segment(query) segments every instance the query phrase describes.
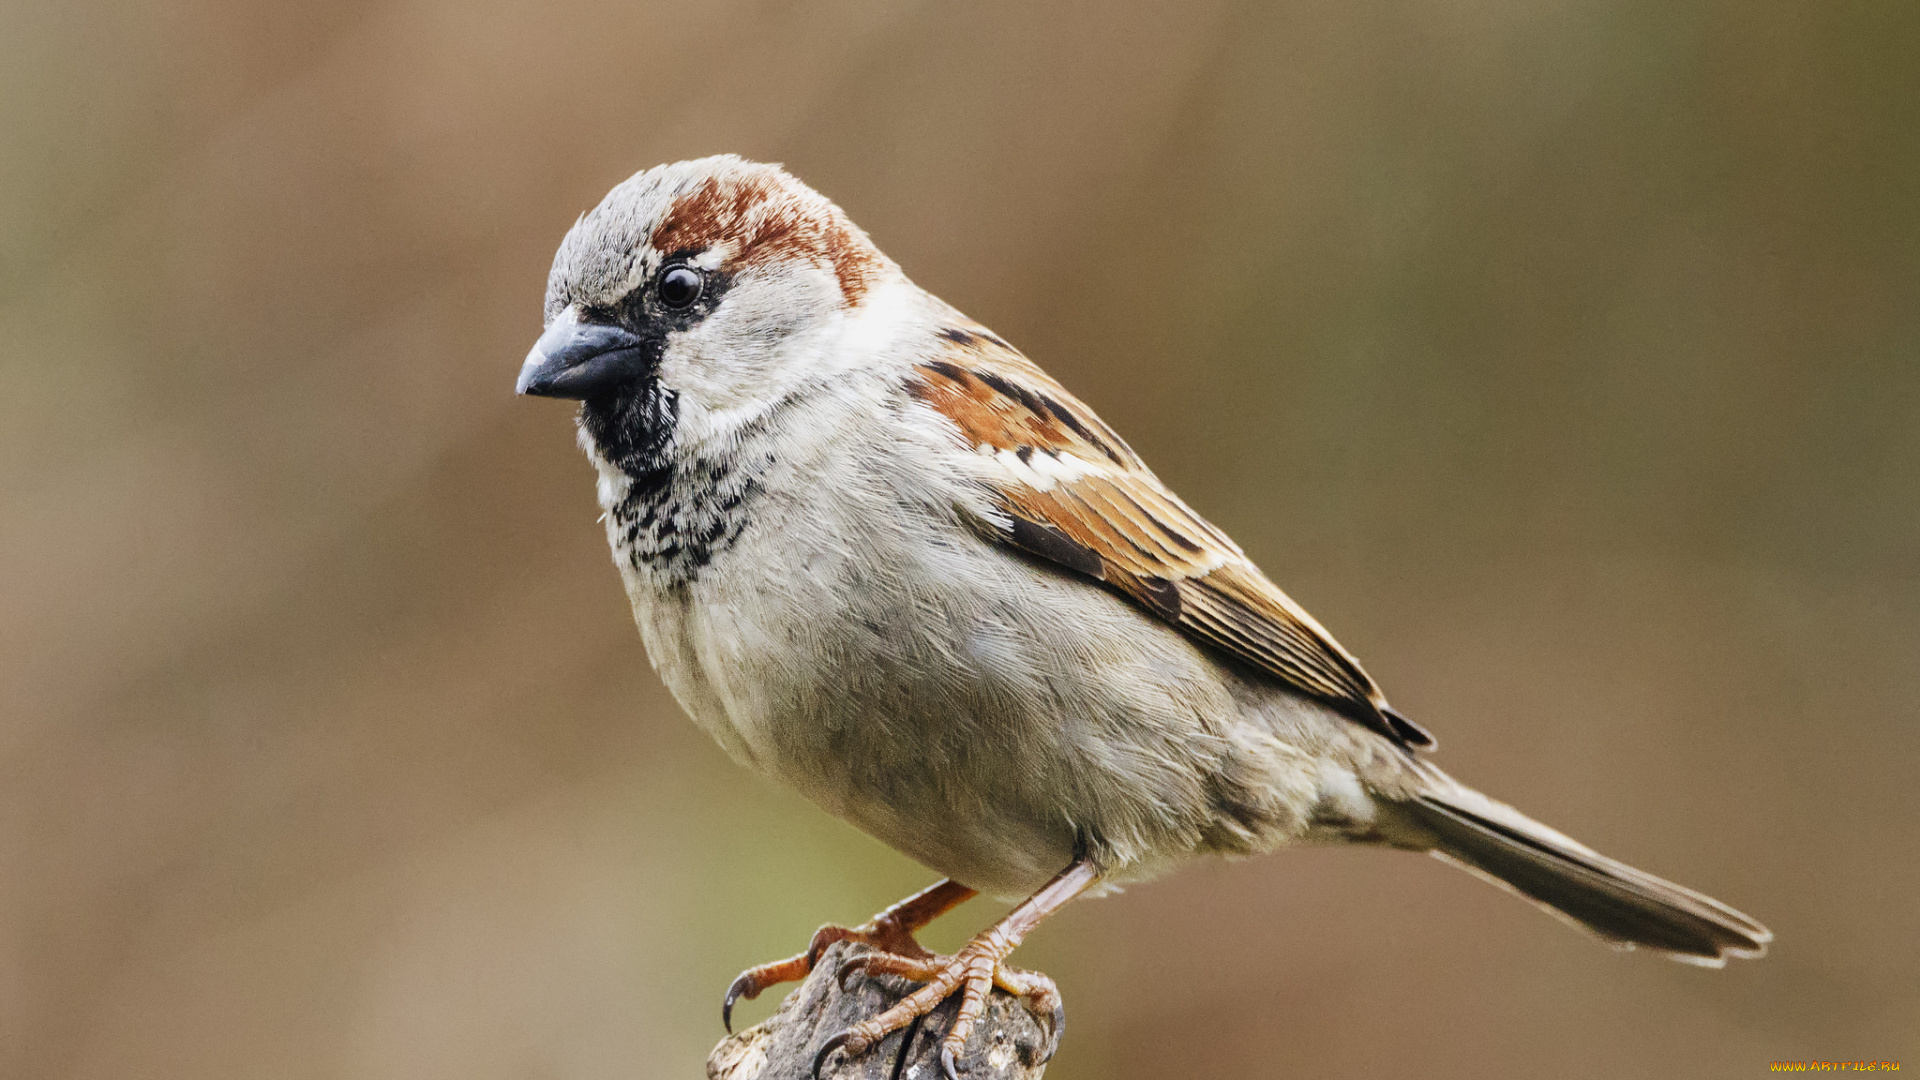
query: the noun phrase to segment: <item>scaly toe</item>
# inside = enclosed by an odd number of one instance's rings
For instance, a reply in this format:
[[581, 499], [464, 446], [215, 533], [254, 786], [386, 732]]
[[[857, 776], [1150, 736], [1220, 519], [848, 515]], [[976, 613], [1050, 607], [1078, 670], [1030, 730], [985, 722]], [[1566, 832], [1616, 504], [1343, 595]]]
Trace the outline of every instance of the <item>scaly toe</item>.
[[964, 1053], [968, 1039], [986, 1011], [988, 999], [994, 987], [997, 964], [990, 956], [977, 955], [966, 958], [961, 966], [962, 973], [960, 981], [961, 1002], [952, 1026], [943, 1041], [944, 1052], [957, 1056]]
[[843, 961], [836, 973], [836, 980], [844, 989], [846, 977], [857, 970], [864, 970], [868, 976], [895, 975], [921, 982], [929, 982], [938, 978], [950, 958], [930, 955], [925, 959], [878, 951], [871, 951], [852, 956]]
[[1023, 1052], [1023, 1058], [1029, 1066], [1040, 1066], [1051, 1060], [1057, 1050], [1064, 1027], [1065, 1015], [1063, 999], [1053, 981], [1042, 973], [1013, 968], [1003, 965], [995, 970], [994, 981], [996, 985], [1022, 1000], [1029, 1012], [1040, 1019], [1043, 1015], [1047, 1029], [1044, 1042]]
[[[851, 929], [829, 924], [819, 928], [812, 937], [806, 952], [778, 961], [750, 968], [740, 974], [730, 985], [723, 1000], [723, 1026], [731, 1033], [731, 1013], [738, 1000], [753, 1000], [763, 991], [775, 985], [802, 980], [810, 974], [824, 952], [834, 944], [850, 940], [862, 942], [878, 948], [881, 937], [864, 928]], [[883, 937], [886, 942], [903, 949], [924, 951], [905, 931], [891, 930]], [[847, 972], [844, 965], [838, 977], [843, 981]]]
[[809, 946], [804, 955], [807, 973], [817, 964], [821, 955], [834, 944], [847, 939], [865, 940], [859, 930], [846, 928], [831, 924], [827, 924], [818, 928], [810, 941]]
[[767, 988], [780, 983], [802, 979], [812, 970], [806, 955], [802, 954], [779, 961], [750, 968], [744, 971], [730, 984], [723, 1001], [723, 1025], [731, 1034], [731, 1015], [734, 1005], [741, 999], [753, 999]]
[[987, 1011], [989, 999], [996, 986], [1015, 996], [1047, 1029], [1039, 1046], [1028, 1046], [1021, 1055], [1032, 1066], [1051, 1059], [1064, 1024], [1064, 1010], [1056, 987], [1045, 975], [1001, 966], [992, 948], [973, 945], [952, 956], [907, 957], [881, 951], [865, 952], [842, 961], [835, 973], [841, 983], [857, 970], [872, 975], [900, 975], [925, 984], [881, 1013], [835, 1036], [822, 1046], [815, 1059], [815, 1080], [835, 1049], [851, 1058], [864, 1052], [896, 1032], [920, 1020], [957, 991], [962, 997], [951, 1028], [941, 1041], [940, 1058], [943, 1080], [959, 1080], [958, 1062], [966, 1052], [969, 1039]]

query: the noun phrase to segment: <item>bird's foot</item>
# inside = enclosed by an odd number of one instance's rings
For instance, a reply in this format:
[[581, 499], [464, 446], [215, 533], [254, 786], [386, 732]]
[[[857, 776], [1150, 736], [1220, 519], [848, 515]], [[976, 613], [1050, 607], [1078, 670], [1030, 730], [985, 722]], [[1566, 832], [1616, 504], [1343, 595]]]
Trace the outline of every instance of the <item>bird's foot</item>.
[[738, 1000], [755, 998], [770, 986], [805, 979], [825, 950], [840, 941], [854, 941], [866, 944], [879, 952], [910, 961], [928, 960], [934, 956], [913, 937], [913, 932], [954, 906], [974, 895], [973, 890], [949, 881], [943, 881], [882, 912], [861, 927], [847, 928], [829, 924], [817, 929], [807, 950], [790, 958], [746, 969], [729, 986], [723, 1004], [723, 1025], [731, 1032], [731, 1011]]
[[865, 1052], [893, 1032], [928, 1014], [956, 990], [963, 996], [953, 1025], [942, 1041], [940, 1059], [944, 1080], [959, 1080], [957, 1063], [970, 1036], [985, 1012], [990, 992], [997, 986], [1022, 1000], [1047, 1028], [1046, 1041], [1030, 1063], [1042, 1064], [1052, 1057], [1064, 1026], [1064, 1007], [1054, 981], [1042, 974], [1010, 967], [1002, 963], [1017, 942], [989, 930], [951, 956], [937, 956], [921, 950], [919, 955], [905, 955], [891, 951], [861, 953], [846, 960], [836, 974], [841, 979], [858, 968], [870, 975], [897, 975], [926, 984], [889, 1009], [834, 1036], [819, 1049], [813, 1065], [816, 1079], [836, 1049], [851, 1058]]
[[861, 927], [849, 928], [830, 924], [822, 926], [816, 931], [807, 950], [788, 958], [745, 969], [729, 986], [723, 1004], [723, 1025], [731, 1033], [731, 1011], [738, 1000], [753, 1000], [763, 991], [777, 984], [803, 980], [811, 973], [820, 956], [832, 945], [842, 941], [853, 941], [866, 944], [890, 956], [897, 955], [904, 959], [918, 959], [932, 956], [910, 933], [892, 924], [877, 920]]

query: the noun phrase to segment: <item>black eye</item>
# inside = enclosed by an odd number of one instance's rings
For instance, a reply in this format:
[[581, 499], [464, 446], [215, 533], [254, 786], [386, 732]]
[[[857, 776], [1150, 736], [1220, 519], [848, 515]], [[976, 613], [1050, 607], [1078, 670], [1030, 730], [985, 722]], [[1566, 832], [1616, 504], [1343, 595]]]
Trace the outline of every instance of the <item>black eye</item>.
[[675, 266], [662, 273], [657, 285], [657, 291], [662, 303], [668, 308], [681, 309], [690, 305], [699, 297], [704, 280], [697, 271], [685, 266]]

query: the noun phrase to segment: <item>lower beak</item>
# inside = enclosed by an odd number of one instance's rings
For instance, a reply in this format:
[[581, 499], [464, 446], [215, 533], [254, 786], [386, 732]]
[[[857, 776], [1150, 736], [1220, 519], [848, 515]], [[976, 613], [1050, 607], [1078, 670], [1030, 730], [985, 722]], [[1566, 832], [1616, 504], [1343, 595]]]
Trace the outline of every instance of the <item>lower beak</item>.
[[518, 394], [583, 400], [644, 375], [651, 364], [647, 340], [618, 327], [580, 322], [569, 318], [560, 318], [547, 327], [530, 352], [521, 369], [515, 386]]

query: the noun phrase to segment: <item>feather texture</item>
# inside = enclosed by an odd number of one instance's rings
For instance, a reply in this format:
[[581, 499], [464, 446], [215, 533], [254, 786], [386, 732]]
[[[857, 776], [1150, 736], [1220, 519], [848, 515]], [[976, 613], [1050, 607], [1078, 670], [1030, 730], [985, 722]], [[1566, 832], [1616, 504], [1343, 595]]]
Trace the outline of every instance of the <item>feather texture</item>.
[[1167, 489], [1128, 446], [1085, 405], [1012, 347], [977, 325], [944, 330], [941, 355], [916, 370], [915, 395], [953, 424], [962, 440], [990, 463], [984, 471], [1004, 520], [983, 523], [998, 540], [1113, 588], [1194, 640], [1322, 701], [1407, 748], [1431, 748], [1433, 737], [1389, 707], [1379, 689], [1352, 655], [1253, 564], [1236, 544]]

